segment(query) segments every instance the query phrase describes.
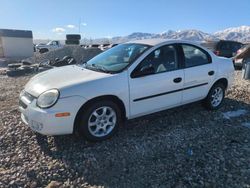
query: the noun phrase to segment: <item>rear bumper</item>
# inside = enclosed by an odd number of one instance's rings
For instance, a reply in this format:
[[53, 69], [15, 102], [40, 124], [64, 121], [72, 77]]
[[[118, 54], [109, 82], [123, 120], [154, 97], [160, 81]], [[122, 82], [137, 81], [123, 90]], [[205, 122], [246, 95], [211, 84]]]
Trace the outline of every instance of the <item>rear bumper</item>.
[[[25, 104], [28, 106], [24, 109], [22, 106], [18, 106], [21, 113], [21, 118], [23, 122], [27, 125], [34, 131], [40, 133], [44, 135], [58, 135], [71, 134], [73, 133], [74, 125], [74, 121], [77, 113], [81, 106], [86, 100], [83, 98], [79, 96], [74, 96], [72, 97], [62, 98], [58, 100], [58, 102], [52, 107], [48, 109], [42, 109], [36, 106], [36, 99], [35, 99], [29, 104]], [[62, 112], [67, 112], [71, 114], [69, 116], [61, 117], [54, 116], [58, 113], [64, 113]]]

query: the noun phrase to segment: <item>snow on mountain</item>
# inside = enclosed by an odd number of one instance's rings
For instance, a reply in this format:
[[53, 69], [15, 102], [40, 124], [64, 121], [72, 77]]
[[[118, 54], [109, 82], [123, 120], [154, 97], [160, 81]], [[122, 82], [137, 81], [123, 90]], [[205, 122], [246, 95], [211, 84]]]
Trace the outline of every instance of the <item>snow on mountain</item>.
[[136, 32], [131, 34], [127, 36], [121, 37], [116, 37], [112, 38], [112, 41], [117, 42], [124, 42], [134, 40], [146, 39], [153, 38], [175, 39], [184, 40], [190, 40], [199, 42], [209, 40], [216, 40], [217, 38], [210, 34], [202, 32], [203, 31], [196, 30], [192, 29], [194, 30], [173, 31], [173, 30], [166, 31], [159, 34], [147, 33]]
[[158, 34], [150, 33], [135, 32], [129, 35], [125, 36], [120, 36], [107, 39], [98, 39], [90, 40], [86, 39], [84, 40], [88, 43], [105, 43], [109, 42], [116, 43], [121, 43], [129, 41], [136, 40], [154, 38], [174, 39], [185, 40], [189, 40], [197, 42], [209, 41], [214, 40], [221, 40], [219, 39], [228, 40], [233, 40], [243, 42], [250, 42], [250, 26], [241, 26], [239, 27], [229, 28], [222, 31], [219, 31], [212, 34], [206, 33], [205, 32], [193, 29], [176, 31], [170, 30], [159, 33]]
[[215, 36], [221, 39], [230, 40], [234, 40], [244, 42], [250, 41], [250, 26], [241, 26], [239, 27], [234, 27], [230, 28], [220, 31], [214, 33], [214, 37]]
[[205, 33], [201, 31], [192, 29], [193, 30], [187, 30], [172, 32], [174, 31], [168, 32], [162, 35], [162, 38], [171, 39], [180, 39], [184, 40], [201, 41], [211, 40], [215, 40], [217, 39], [213, 36], [207, 33]]

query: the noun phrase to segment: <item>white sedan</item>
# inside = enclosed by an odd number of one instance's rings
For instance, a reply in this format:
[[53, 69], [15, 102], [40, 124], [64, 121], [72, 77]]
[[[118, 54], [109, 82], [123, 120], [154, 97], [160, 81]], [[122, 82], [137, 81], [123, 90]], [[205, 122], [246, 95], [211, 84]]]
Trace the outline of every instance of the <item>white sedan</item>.
[[57, 68], [41, 73], [35, 76], [29, 81], [20, 95], [19, 106], [21, 113], [22, 120], [33, 130], [42, 134], [49, 135], [55, 135], [70, 134], [77, 132], [90, 141], [100, 141], [111, 137], [117, 130], [124, 120], [133, 118], [164, 110], [185, 104], [197, 101], [202, 100], [207, 108], [212, 110], [220, 108], [224, 98], [225, 91], [232, 83], [234, 76], [234, 69], [232, 60], [215, 56], [212, 52], [205, 49], [201, 46], [197, 44], [185, 41], [174, 40], [170, 41], [161, 39], [150, 39], [124, 43], [102, 53], [82, 65], [76, 65]]

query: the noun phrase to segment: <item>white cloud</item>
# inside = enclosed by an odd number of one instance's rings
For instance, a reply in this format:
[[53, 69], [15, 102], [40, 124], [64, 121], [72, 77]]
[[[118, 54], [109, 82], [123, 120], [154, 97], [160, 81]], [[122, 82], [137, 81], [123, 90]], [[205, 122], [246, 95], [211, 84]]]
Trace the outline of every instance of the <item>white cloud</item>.
[[82, 26], [87, 26], [87, 23], [81, 23]]
[[57, 33], [61, 33], [65, 32], [65, 29], [64, 28], [56, 27], [58, 28], [54, 28], [53, 27], [52, 32]]
[[73, 29], [77, 27], [74, 25], [69, 24], [68, 26], [67, 24], [67, 28]]
[[111, 39], [113, 37], [111, 36], [104, 36], [104, 38]]

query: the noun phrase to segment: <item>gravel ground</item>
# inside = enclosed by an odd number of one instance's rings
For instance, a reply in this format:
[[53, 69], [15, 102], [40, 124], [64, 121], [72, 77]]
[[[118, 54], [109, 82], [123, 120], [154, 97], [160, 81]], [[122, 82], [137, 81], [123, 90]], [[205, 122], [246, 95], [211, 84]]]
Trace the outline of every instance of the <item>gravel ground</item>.
[[51, 60], [55, 60], [55, 58], [57, 58], [61, 59], [65, 56], [70, 56], [75, 58], [77, 62], [78, 63], [85, 62], [92, 58], [98, 54], [102, 52], [99, 48], [93, 48], [85, 49], [81, 47], [78, 45], [67, 45], [69, 46], [65, 46], [62, 48], [54, 50], [41, 54], [39, 52], [35, 52], [33, 57], [25, 59], [28, 61], [32, 63], [38, 63], [44, 60], [48, 60], [47, 59]]
[[68, 136], [47, 137], [36, 134], [21, 122], [17, 104], [18, 100], [18, 95], [24, 84], [28, 81], [29, 77], [12, 78], [0, 77], [0, 177], [0, 187], [120, 187], [174, 187], [178, 188], [187, 187], [250, 187], [250, 96], [250, 82], [240, 80], [241, 72], [237, 70], [235, 84], [228, 92], [223, 107], [217, 111], [206, 111], [200, 103], [191, 104], [130, 121], [120, 129], [119, 133], [111, 139], [100, 143], [90, 143], [78, 137]]

